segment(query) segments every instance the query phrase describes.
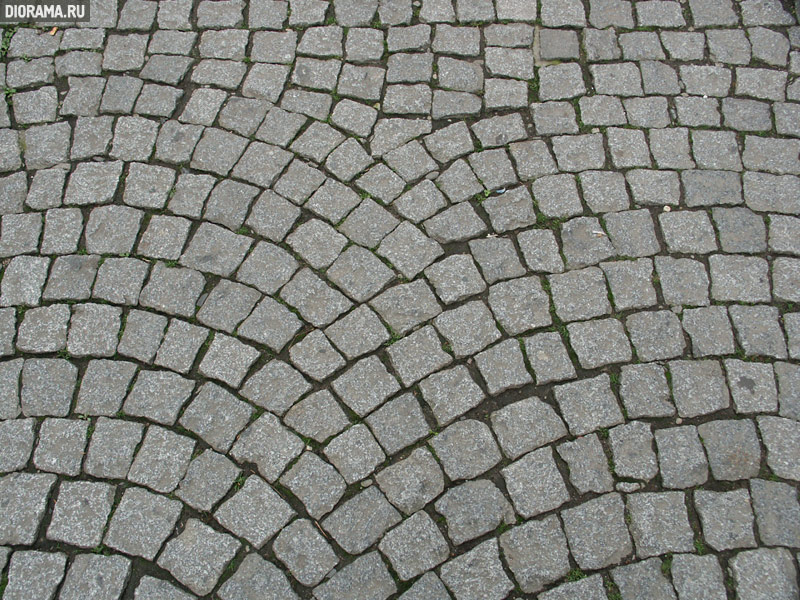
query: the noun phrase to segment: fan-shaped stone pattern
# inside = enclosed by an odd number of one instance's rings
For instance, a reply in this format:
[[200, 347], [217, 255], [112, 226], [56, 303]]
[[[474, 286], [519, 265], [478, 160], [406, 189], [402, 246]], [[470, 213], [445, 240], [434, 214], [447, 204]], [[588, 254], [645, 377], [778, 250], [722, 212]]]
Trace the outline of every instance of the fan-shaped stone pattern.
[[800, 312], [800, 29], [788, 3], [775, 0], [332, 0], [96, 0], [88, 27], [5, 27], [0, 51], [7, 102], [0, 107], [0, 587], [3, 598], [302, 599], [707, 598], [797, 598], [800, 539]]

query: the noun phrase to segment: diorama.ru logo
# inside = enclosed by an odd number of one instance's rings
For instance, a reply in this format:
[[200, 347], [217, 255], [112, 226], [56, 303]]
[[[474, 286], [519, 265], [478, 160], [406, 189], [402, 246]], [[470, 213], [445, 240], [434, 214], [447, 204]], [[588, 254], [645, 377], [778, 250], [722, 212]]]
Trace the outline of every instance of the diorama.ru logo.
[[41, 23], [64, 22], [88, 22], [90, 18], [90, 0], [71, 0], [61, 1], [35, 2], [20, 0], [0, 0], [0, 22], [9, 23]]

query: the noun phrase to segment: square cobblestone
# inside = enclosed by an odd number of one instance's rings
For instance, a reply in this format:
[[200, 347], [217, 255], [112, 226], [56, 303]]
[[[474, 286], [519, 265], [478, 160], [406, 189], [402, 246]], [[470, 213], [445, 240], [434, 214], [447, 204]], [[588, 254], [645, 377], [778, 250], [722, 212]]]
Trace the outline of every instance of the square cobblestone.
[[152, 561], [175, 526], [181, 513], [181, 503], [136, 487], [132, 487], [125, 490], [121, 500], [112, 517], [104, 539], [106, 545], [129, 555], [140, 556], [147, 560]]
[[583, 435], [597, 429], [618, 424], [623, 422], [622, 414], [610, 386], [610, 379], [604, 374], [590, 379], [555, 386], [555, 397], [562, 414], [570, 430], [573, 435]]
[[288, 488], [303, 504], [308, 512], [313, 518], [318, 519], [330, 512], [336, 505], [344, 493], [347, 486], [344, 480], [334, 467], [320, 458], [316, 454], [305, 452], [297, 461], [281, 478], [280, 482]]
[[241, 488], [215, 511], [214, 518], [224, 527], [236, 535], [245, 539], [259, 549], [289, 522], [296, 512], [280, 497], [276, 491], [260, 478], [254, 475], [247, 478]]
[[502, 523], [511, 523], [515, 519], [513, 510], [508, 500], [492, 482], [485, 480], [467, 481], [452, 488], [435, 503], [436, 511], [444, 517], [447, 527], [447, 534], [453, 544], [458, 545], [481, 536], [497, 527]]
[[708, 464], [699, 437], [696, 426], [682, 426], [658, 430], [654, 434], [659, 456], [659, 465], [663, 483], [666, 488], [683, 489], [703, 484], [708, 479]]
[[623, 503], [620, 494], [607, 494], [581, 504], [574, 508], [563, 510], [562, 515], [566, 535], [574, 557], [581, 568], [590, 569], [602, 568], [618, 562], [633, 551], [631, 539], [625, 524]]

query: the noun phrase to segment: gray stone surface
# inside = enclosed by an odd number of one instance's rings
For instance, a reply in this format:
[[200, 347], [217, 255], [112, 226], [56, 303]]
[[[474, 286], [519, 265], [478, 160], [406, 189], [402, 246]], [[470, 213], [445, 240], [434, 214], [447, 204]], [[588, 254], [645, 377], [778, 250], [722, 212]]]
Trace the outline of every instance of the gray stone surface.
[[774, 473], [780, 477], [797, 481], [800, 477], [795, 462], [796, 446], [800, 433], [797, 421], [780, 417], [760, 416], [757, 420], [762, 439], [767, 452], [767, 464]]
[[70, 476], [79, 475], [82, 458], [86, 447], [87, 440], [88, 422], [76, 420], [53, 418], [48, 418], [42, 422], [39, 433], [39, 440], [33, 455], [33, 463], [37, 469]]
[[75, 482], [62, 482], [47, 534], [48, 538], [84, 548], [92, 548], [100, 544], [108, 517], [111, 511], [115, 490], [113, 486], [99, 482], [77, 481]]
[[708, 463], [695, 426], [681, 426], [656, 431], [654, 435], [659, 456], [659, 464], [664, 487], [684, 489], [704, 483], [708, 477]]
[[705, 423], [698, 426], [698, 433], [704, 445], [713, 477], [718, 480], [734, 480], [751, 478], [758, 474], [760, 467], [761, 450], [754, 423], [749, 420], [719, 420]]
[[672, 383], [673, 397], [680, 416], [689, 417], [711, 413], [727, 408], [730, 403], [730, 395], [719, 362], [711, 360], [693, 361], [676, 360], [669, 363], [669, 369], [672, 376]]
[[573, 554], [579, 566], [586, 569], [597, 569], [618, 562], [633, 551], [631, 539], [625, 524], [623, 503], [620, 495], [615, 493], [604, 495], [562, 512], [566, 536]]
[[555, 398], [570, 431], [574, 435], [583, 435], [597, 429], [621, 423], [623, 419], [618, 403], [611, 390], [608, 376], [604, 374], [593, 378], [555, 386]]
[[[322, 526], [337, 542], [346, 551], [352, 554], [357, 554], [362, 552], [383, 536], [385, 531], [402, 521], [399, 514], [376, 487], [369, 487], [344, 503], [322, 521]], [[365, 513], [373, 516], [368, 521], [361, 518]]]
[[499, 462], [501, 458], [500, 452], [488, 426], [478, 421], [472, 420], [463, 420], [449, 426], [431, 441], [431, 445], [442, 464], [445, 471], [451, 479], [471, 479], [485, 472]]
[[684, 596], [689, 597], [693, 595], [704, 595], [712, 600], [721, 600], [727, 597], [723, 581], [723, 574], [717, 558], [713, 556], [700, 556], [688, 554], [678, 554], [673, 557], [671, 573], [674, 586], [678, 593], [680, 598]]
[[362, 424], [357, 424], [342, 433], [328, 443], [325, 449], [325, 455], [342, 475], [347, 483], [352, 484], [364, 478], [372, 473], [378, 465], [384, 461], [386, 457], [380, 446], [366, 425]]
[[798, 593], [798, 585], [795, 570], [792, 563], [789, 551], [783, 548], [773, 549], [762, 548], [757, 550], [746, 551], [739, 554], [732, 560], [731, 567], [735, 584], [742, 599], [756, 599], [772, 597], [779, 598], [789, 598]]
[[109, 523], [104, 539], [105, 545], [130, 555], [139, 556], [152, 561], [173, 529], [182, 511], [181, 503], [136, 487], [131, 487], [126, 490]]
[[526, 455], [502, 470], [508, 491], [517, 512], [526, 518], [557, 508], [569, 499], [569, 493], [556, 465], [552, 448], [541, 448]]
[[550, 406], [537, 398], [530, 397], [511, 404], [491, 414], [492, 428], [505, 454], [514, 460], [529, 451], [561, 438], [567, 434], [565, 425], [561, 419]]
[[297, 461], [281, 478], [280, 482], [288, 488], [303, 504], [310, 515], [318, 519], [332, 510], [344, 493], [346, 486], [345, 481], [335, 468], [321, 459], [316, 454], [305, 452]]
[[800, 509], [796, 495], [792, 487], [786, 483], [759, 479], [750, 479], [750, 486], [751, 497], [760, 539], [765, 544], [792, 547], [797, 547], [800, 536], [800, 529], [797, 525], [798, 521], [796, 517]]
[[727, 492], [716, 492], [700, 490], [695, 493], [695, 505], [702, 525], [704, 538], [709, 545], [716, 550], [756, 547], [756, 542], [753, 530], [754, 519], [748, 490], [741, 489]]
[[418, 512], [387, 533], [379, 545], [379, 549], [388, 559], [402, 580], [408, 580], [432, 568], [447, 559], [449, 552], [446, 541], [434, 522], [425, 512]]
[[358, 599], [620, 598], [792, 598], [797, 595], [797, 497], [800, 402], [800, 243], [800, 127], [800, 29], [788, 4], [772, 0], [621, 1], [617, 0], [201, 0], [95, 0], [89, 24], [5, 28], [0, 76], [8, 100], [0, 109], [0, 479], [0, 558], [7, 597], [181, 599], [200, 597]]
[[690, 526], [683, 492], [663, 492], [659, 493], [641, 493], [628, 495], [626, 507], [631, 517], [630, 529], [636, 548], [637, 556], [644, 558], [661, 555], [671, 552], [690, 552], [693, 548], [693, 532]]
[[180, 499], [190, 506], [199, 510], [208, 511], [229, 491], [240, 471], [229, 459], [209, 449], [192, 460], [183, 479], [175, 493]]
[[557, 448], [559, 456], [567, 463], [569, 470], [570, 482], [580, 493], [584, 494], [590, 491], [599, 492], [607, 492], [613, 489], [613, 479], [609, 469], [609, 463], [597, 434], [591, 434], [572, 441], [562, 443]]
[[36, 539], [51, 491], [56, 481], [55, 475], [46, 474], [13, 473], [4, 476], [0, 482], [0, 500], [5, 508], [0, 519], [0, 543], [12, 545], [32, 545]]
[[125, 478], [133, 460], [134, 452], [142, 438], [144, 427], [139, 423], [116, 419], [109, 419], [101, 416], [97, 421], [88, 449], [84, 465], [85, 472], [96, 477], [104, 478], [121, 479]]
[[283, 597], [289, 599], [296, 599], [297, 597], [292, 590], [286, 576], [274, 565], [254, 553], [250, 553], [243, 560], [236, 571], [219, 589], [218, 595], [224, 600], [232, 600], [236, 598], [257, 598], [266, 593], [271, 594], [275, 597]]
[[95, 597], [107, 597], [111, 598], [120, 596], [124, 589], [131, 570], [130, 560], [120, 556], [105, 556], [77, 555], [72, 563], [66, 575], [60, 596], [66, 599], [73, 599]]
[[431, 453], [424, 449], [418, 448], [411, 453], [408, 457], [380, 471], [376, 476], [376, 481], [391, 503], [403, 512], [409, 514], [424, 507], [429, 501], [437, 497], [444, 490], [444, 479], [441, 469]]
[[440, 570], [441, 577], [447, 587], [458, 597], [467, 600], [476, 600], [480, 598], [488, 600], [501, 600], [513, 588], [513, 584], [503, 570], [499, 559], [498, 544], [496, 540], [490, 540], [480, 544], [470, 551], [447, 562]]
[[4, 592], [4, 597], [15, 599], [20, 599], [32, 596], [42, 598], [53, 598], [64, 576], [66, 557], [65, 553], [57, 552], [21, 551], [13, 554], [10, 560], [7, 583]]
[[242, 487], [215, 511], [214, 518], [224, 527], [236, 535], [245, 539], [257, 548], [261, 547], [270, 539], [294, 516], [295, 512], [280, 496], [276, 491], [260, 478], [254, 475], [247, 478]]
[[366, 598], [378, 600], [385, 600], [395, 593], [397, 588], [388, 570], [377, 552], [373, 551], [362, 556], [337, 571], [328, 581], [315, 588], [314, 593], [320, 600], [332, 600], [349, 595], [360, 598]]
[[448, 490], [435, 504], [436, 511], [444, 517], [447, 528], [447, 534], [453, 544], [459, 545], [493, 530], [502, 523], [508, 524], [514, 521], [514, 512], [509, 502], [495, 485], [485, 479], [466, 482]]
[[191, 519], [186, 522], [184, 530], [176, 537], [168, 542], [158, 560], [158, 564], [172, 574], [175, 578], [197, 594], [204, 595], [208, 593], [214, 588], [226, 565], [235, 555], [242, 544], [226, 534], [218, 533], [198, 520]]
[[258, 467], [258, 471], [270, 482], [274, 482], [285, 469], [288, 464], [302, 452], [303, 444], [299, 438], [280, 423], [279, 419], [270, 413], [265, 413], [257, 419], [242, 433], [238, 437], [231, 450], [232, 457], [239, 461], [252, 462]]
[[675, 595], [668, 580], [661, 571], [661, 562], [657, 559], [650, 559], [634, 564], [621, 566], [612, 570], [611, 575], [613, 580], [618, 587], [623, 598], [645, 597], [663, 599], [675, 599]]

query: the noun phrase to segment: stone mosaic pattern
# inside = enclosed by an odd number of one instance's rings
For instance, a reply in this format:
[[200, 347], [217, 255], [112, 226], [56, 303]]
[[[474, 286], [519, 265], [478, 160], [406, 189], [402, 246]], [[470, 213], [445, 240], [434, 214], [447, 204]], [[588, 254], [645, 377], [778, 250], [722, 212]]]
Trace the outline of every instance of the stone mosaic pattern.
[[95, 0], [88, 27], [3, 29], [0, 74], [7, 102], [0, 103], [0, 590], [3, 599], [92, 599], [540, 600], [797, 599], [800, 539], [800, 36], [792, 1], [734, 0]]

